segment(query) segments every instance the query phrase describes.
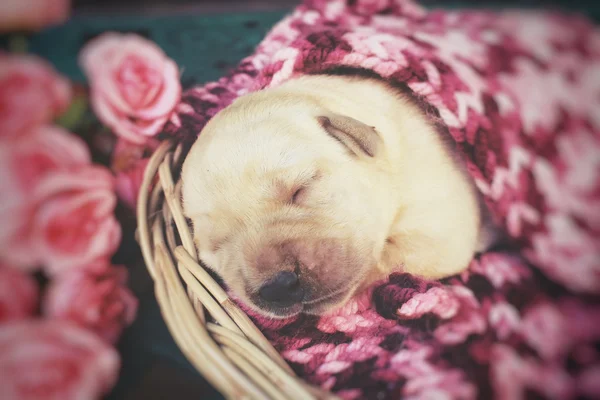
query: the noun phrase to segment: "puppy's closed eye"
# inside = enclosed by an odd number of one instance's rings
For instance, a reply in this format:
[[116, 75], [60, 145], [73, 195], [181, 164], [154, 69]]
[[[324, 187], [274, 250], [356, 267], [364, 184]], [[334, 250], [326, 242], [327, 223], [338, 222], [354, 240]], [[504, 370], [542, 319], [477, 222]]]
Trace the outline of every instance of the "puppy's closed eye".
[[353, 118], [337, 114], [330, 114], [317, 117], [318, 122], [329, 135], [347, 148], [354, 156], [365, 155], [372, 158], [376, 156], [382, 146], [382, 140], [374, 127], [365, 124]]
[[[292, 186], [287, 186], [288, 189], [284, 192], [287, 193], [285, 200], [290, 204], [294, 204], [299, 205], [303, 203], [308, 199], [312, 185], [321, 178], [321, 174], [318, 170], [309, 174], [304, 172], [301, 177], [294, 182]], [[279, 184], [280, 188], [283, 187], [287, 187], [283, 184]]]
[[291, 204], [300, 204], [306, 199], [309, 188], [306, 186], [301, 186], [294, 190], [294, 191], [290, 200]]

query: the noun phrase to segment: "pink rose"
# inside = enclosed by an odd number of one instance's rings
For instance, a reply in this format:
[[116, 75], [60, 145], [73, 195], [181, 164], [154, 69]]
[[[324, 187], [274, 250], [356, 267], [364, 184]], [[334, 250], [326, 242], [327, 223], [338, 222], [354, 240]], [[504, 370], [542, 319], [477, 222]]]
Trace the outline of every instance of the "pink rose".
[[116, 175], [116, 192], [119, 199], [127, 205], [130, 209], [135, 209], [138, 195], [142, 182], [145, 169], [148, 163], [149, 159], [144, 157], [158, 148], [159, 141], [151, 138], [143, 144], [138, 144], [130, 142], [122, 138], [119, 138], [114, 149], [111, 164], [111, 169]]
[[137, 35], [129, 34], [106, 33], [86, 44], [80, 55], [80, 63], [90, 82], [92, 105], [99, 119], [117, 134], [134, 143], [143, 143], [162, 129], [180, 98], [181, 90], [177, 65], [155, 44]]
[[38, 288], [35, 281], [28, 275], [16, 269], [0, 264], [0, 323], [4, 323], [8, 321], [23, 319], [32, 315], [36, 311], [38, 303]]
[[2, 0], [0, 3], [0, 32], [6, 32], [20, 30], [38, 30], [48, 26], [63, 22], [68, 18], [70, 10], [70, 0]]
[[4, 400], [66, 400], [99, 399], [111, 389], [116, 382], [120, 362], [117, 352], [90, 332], [64, 321], [39, 320], [28, 320], [5, 324], [0, 329], [0, 397]]
[[[64, 112], [70, 103], [71, 95], [71, 90], [69, 82], [58, 74], [47, 62], [34, 56], [10, 55], [0, 52], [0, 138], [15, 138], [27, 134], [34, 129], [49, 122], [56, 116]], [[2, 12], [0, 5], [0, 16]]]
[[87, 268], [82, 268], [59, 277], [51, 282], [43, 306], [45, 316], [69, 320], [85, 328], [94, 332], [109, 343], [115, 343], [121, 335], [122, 330], [133, 322], [137, 308], [137, 300], [125, 285], [127, 278], [127, 270], [122, 267], [113, 267], [107, 262], [99, 262]]
[[138, 161], [143, 158], [146, 148], [145, 144], [134, 143], [122, 138], [118, 138], [112, 152], [111, 169], [116, 172], [122, 172], [131, 169], [136, 163]]
[[136, 164], [146, 156], [153, 153], [159, 146], [161, 142], [159, 140], [150, 138], [144, 144], [134, 143], [119, 137], [112, 151], [111, 170], [118, 173], [132, 169]]
[[132, 209], [135, 209], [145, 170], [148, 163], [149, 159], [144, 159], [138, 161], [130, 170], [118, 173], [116, 177], [116, 192], [118, 196], [126, 205]]
[[40, 199], [34, 195], [37, 187], [48, 175], [58, 171], [68, 171], [88, 164], [92, 161], [86, 144], [78, 137], [58, 127], [44, 126], [35, 129], [26, 136], [0, 145], [0, 218], [3, 222], [0, 226], [0, 259], [16, 267], [28, 269], [40, 261], [37, 252], [33, 250], [33, 221]]
[[113, 214], [117, 202], [114, 192], [114, 178], [106, 168], [98, 166], [88, 166], [72, 172], [57, 172], [47, 177], [37, 188], [36, 196], [46, 199], [37, 212], [35, 218], [35, 245], [47, 272], [51, 275], [56, 275], [72, 269], [112, 255], [119, 245], [121, 234], [120, 226]]

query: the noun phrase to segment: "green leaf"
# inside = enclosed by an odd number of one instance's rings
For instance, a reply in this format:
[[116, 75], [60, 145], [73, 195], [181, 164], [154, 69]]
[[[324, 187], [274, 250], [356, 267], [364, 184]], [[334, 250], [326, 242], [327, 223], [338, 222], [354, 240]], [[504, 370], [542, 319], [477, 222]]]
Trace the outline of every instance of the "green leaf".
[[68, 110], [57, 120], [57, 124], [61, 126], [70, 131], [74, 131], [79, 123], [84, 117], [88, 107], [88, 99], [84, 96], [80, 96], [74, 98]]

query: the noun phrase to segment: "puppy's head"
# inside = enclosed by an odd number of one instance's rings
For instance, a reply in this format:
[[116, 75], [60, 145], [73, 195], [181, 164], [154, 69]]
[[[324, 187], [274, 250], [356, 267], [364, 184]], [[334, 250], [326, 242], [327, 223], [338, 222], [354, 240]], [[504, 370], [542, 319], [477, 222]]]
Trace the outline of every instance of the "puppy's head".
[[348, 116], [333, 112], [307, 96], [265, 91], [243, 97], [214, 117], [207, 125], [187, 156], [182, 170], [184, 211], [193, 224], [194, 239], [202, 261], [220, 275], [231, 291], [249, 305], [266, 315], [283, 317], [303, 312], [317, 314], [322, 313], [346, 300], [371, 271], [380, 257], [389, 229], [389, 197], [383, 190], [388, 186], [381, 161], [384, 143], [375, 128]]

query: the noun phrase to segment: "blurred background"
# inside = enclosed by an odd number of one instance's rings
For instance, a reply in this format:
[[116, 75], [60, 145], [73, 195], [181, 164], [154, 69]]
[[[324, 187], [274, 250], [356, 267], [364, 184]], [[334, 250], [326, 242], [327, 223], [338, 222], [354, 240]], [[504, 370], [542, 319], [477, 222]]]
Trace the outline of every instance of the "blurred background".
[[293, 0], [190, 0], [97, 0], [73, 0], [73, 7], [78, 12], [90, 13], [105, 12], [128, 12], [134, 10], [145, 12], [166, 12], [170, 13], [183, 11], [208, 12], [214, 11], [219, 12], [254, 10], [288, 9], [294, 6], [297, 2]]
[[[267, 10], [291, 8], [298, 1], [290, 0], [167, 0], [73, 0], [74, 8], [77, 12], [89, 13], [102, 12], [125, 12], [133, 10], [143, 12], [175, 12], [179, 10], [194, 10], [198, 12], [222, 11]], [[600, 1], [594, 0], [466, 0], [459, 1], [453, 0], [446, 1], [442, 0], [433, 1], [429, 0], [422, 0], [421, 4], [442, 4], [450, 6], [491, 6], [502, 7], [513, 6], [524, 7], [555, 6], [587, 11], [593, 10], [597, 12], [600, 7]]]

